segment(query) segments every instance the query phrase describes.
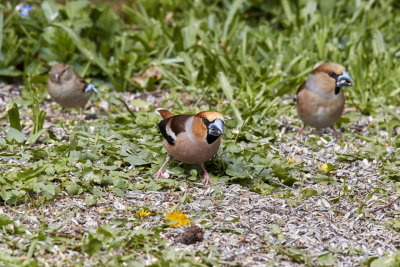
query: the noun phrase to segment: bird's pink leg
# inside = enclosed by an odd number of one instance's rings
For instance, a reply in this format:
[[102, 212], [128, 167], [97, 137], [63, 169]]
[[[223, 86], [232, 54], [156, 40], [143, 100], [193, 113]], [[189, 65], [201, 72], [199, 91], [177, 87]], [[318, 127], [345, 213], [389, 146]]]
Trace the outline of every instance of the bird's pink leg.
[[163, 176], [163, 169], [170, 159], [170, 155], [167, 155], [166, 160], [156, 174], [154, 174], [154, 177], [158, 178]]
[[329, 127], [332, 129], [337, 139], [341, 139], [341, 135], [338, 133], [334, 127], [334, 126]]
[[207, 184], [205, 185], [209, 184], [213, 184], [213, 183], [204, 167], [204, 163], [201, 163], [200, 165], [204, 173], [204, 178], [203, 183]]
[[301, 134], [304, 129], [306, 125], [306, 124], [303, 123], [300, 129], [295, 136], [296, 140], [297, 139], [301, 136]]

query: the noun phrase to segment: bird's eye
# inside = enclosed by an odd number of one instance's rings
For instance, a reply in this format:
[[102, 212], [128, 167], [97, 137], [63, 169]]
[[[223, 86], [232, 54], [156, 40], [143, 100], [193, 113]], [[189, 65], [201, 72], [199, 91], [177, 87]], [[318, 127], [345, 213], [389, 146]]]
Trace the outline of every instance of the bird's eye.
[[202, 122], [205, 123], [207, 122], [207, 119], [204, 117], [202, 117]]
[[329, 76], [333, 78], [336, 78], [337, 75], [333, 72], [329, 72]]
[[61, 72], [64, 74], [67, 70], [68, 69], [65, 69]]

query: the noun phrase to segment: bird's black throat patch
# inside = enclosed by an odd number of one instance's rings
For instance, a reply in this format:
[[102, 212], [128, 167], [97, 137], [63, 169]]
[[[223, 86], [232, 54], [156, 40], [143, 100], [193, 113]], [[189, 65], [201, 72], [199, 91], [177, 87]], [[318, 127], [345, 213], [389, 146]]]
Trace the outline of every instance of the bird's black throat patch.
[[338, 95], [340, 93], [341, 87], [337, 87], [339, 86], [335, 87], [335, 95]]
[[[217, 140], [219, 136], [210, 135], [207, 131], [207, 134], [206, 139], [208, 144], [211, 144]], [[207, 118], [203, 117], [202, 116], [202, 121], [206, 127], [208, 132], [209, 125], [213, 122], [210, 122]]]
[[220, 136], [216, 136], [208, 134], [207, 135], [206, 139], [208, 144], [211, 144], [216, 141], [219, 137]]

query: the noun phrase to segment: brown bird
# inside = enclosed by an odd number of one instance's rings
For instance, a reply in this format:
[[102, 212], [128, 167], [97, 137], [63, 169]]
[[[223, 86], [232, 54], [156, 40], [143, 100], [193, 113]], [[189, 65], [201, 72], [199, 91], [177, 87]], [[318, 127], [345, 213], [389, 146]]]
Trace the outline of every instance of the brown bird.
[[297, 93], [297, 102], [296, 107], [299, 116], [303, 122], [302, 126], [295, 137], [299, 138], [306, 125], [319, 129], [321, 128], [330, 127], [334, 132], [337, 138], [341, 137], [334, 127], [335, 122], [339, 120], [344, 109], [345, 99], [342, 89], [343, 86], [352, 86], [353, 80], [342, 65], [335, 63], [324, 63], [312, 71], [306, 82], [299, 87]]
[[219, 148], [221, 141], [221, 137], [224, 133], [223, 127], [224, 125], [224, 117], [219, 113], [211, 111], [204, 111], [194, 115], [175, 115], [164, 109], [157, 109], [156, 112], [164, 118], [158, 125], [163, 137], [163, 142], [168, 154], [166, 160], [160, 169], [154, 176], [158, 178], [163, 175], [163, 169], [169, 160], [171, 156], [180, 161], [189, 164], [200, 164], [204, 174], [204, 184], [213, 183], [204, 167], [204, 162], [216, 154]]
[[63, 108], [57, 116], [58, 117], [62, 113], [64, 109], [69, 108], [81, 108], [81, 114], [83, 114], [84, 109], [93, 91], [98, 93], [98, 91], [93, 84], [89, 84], [85, 82], [85, 80], [76, 73], [66, 64], [60, 63], [53, 66], [49, 73], [50, 77], [48, 81], [48, 91], [52, 99], [59, 104]]

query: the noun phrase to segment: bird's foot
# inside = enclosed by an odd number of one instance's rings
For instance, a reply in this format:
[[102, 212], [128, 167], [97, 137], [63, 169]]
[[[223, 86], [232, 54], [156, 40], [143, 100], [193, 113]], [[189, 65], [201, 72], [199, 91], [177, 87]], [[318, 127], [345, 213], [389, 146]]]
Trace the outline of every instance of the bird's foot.
[[170, 159], [170, 155], [167, 155], [166, 160], [158, 171], [158, 172], [154, 174], [154, 177], [158, 178], [163, 177], [163, 170], [166, 165]]
[[214, 183], [212, 181], [211, 179], [208, 174], [208, 173], [205, 172], [204, 174], [204, 178], [203, 182], [205, 185], [210, 184], [210, 185]]
[[301, 135], [305, 127], [305, 125], [304, 123], [296, 134], [295, 137], [297, 139], [301, 138]]
[[155, 172], [154, 177], [157, 178], [163, 177], [163, 170], [161, 169], [156, 173]]
[[205, 169], [204, 164], [203, 162], [201, 165], [200, 163], [200, 165], [202, 169], [204, 174], [204, 178], [203, 182], [205, 185], [209, 184], [213, 184], [213, 183], [210, 177]]
[[332, 126], [333, 127], [330, 127], [333, 131], [337, 139], [341, 139], [342, 137], [339, 132], [335, 131], [337, 130]]

